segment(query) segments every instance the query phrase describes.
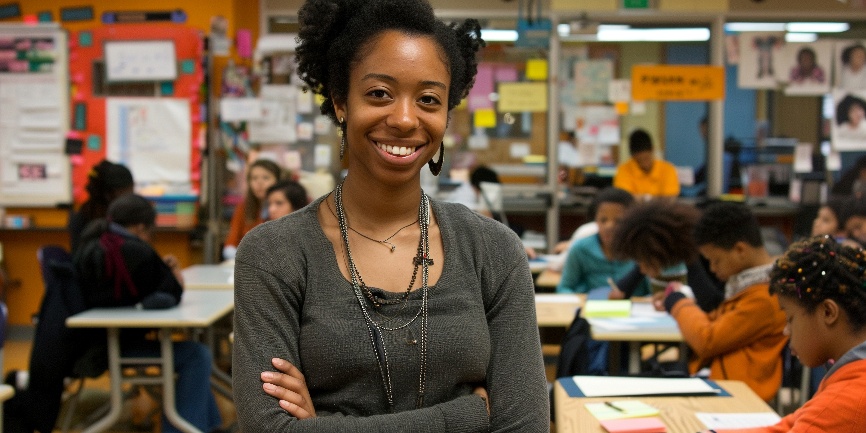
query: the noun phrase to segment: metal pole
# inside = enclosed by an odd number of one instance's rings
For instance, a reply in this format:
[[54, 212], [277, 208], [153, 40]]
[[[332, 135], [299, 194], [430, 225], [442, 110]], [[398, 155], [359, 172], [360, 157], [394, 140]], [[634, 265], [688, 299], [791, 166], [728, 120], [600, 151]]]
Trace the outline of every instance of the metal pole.
[[[723, 159], [724, 145], [724, 99], [710, 102], [709, 107], [708, 142], [706, 166], [707, 170], [707, 198], [719, 197], [722, 193], [724, 165]], [[713, 20], [711, 28], [710, 48], [711, 64], [717, 66], [725, 67], [724, 58], [724, 30], [725, 18], [720, 15]]]
[[559, 239], [559, 219], [560, 213], [558, 191], [558, 145], [560, 129], [559, 114], [559, 69], [561, 42], [557, 29], [560, 17], [551, 12], [551, 25], [550, 44], [548, 58], [548, 104], [547, 169], [547, 186], [551, 199], [546, 215], [546, 241], [548, 253], [552, 253], [555, 246]]

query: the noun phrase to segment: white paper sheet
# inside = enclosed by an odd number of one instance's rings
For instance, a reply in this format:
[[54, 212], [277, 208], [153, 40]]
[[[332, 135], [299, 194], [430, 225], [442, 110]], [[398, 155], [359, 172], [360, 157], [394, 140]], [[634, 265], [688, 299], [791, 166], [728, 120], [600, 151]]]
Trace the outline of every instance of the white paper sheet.
[[776, 424], [781, 419], [777, 414], [772, 412], [750, 413], [712, 413], [696, 412], [695, 415], [708, 429], [729, 429], [748, 428], [768, 426]]
[[106, 105], [106, 158], [114, 162], [122, 163], [130, 168], [137, 183], [184, 183], [190, 181], [191, 141], [191, 113], [189, 100], [181, 98], [107, 98]]
[[297, 87], [292, 85], [264, 85], [259, 93], [262, 101], [263, 115], [262, 120], [248, 122], [249, 141], [255, 143], [293, 143], [297, 141], [296, 128], [296, 108]]
[[653, 378], [598, 376], [573, 376], [573, 380], [586, 397], [656, 395], [683, 395], [694, 394], [699, 395], [718, 394], [719, 390], [713, 388], [704, 380], [697, 378]]

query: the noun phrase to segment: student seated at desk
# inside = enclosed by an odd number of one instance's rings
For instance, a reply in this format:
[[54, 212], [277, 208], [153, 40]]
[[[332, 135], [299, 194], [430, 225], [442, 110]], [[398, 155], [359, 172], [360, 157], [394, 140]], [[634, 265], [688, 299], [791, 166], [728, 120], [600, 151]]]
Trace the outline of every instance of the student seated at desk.
[[268, 219], [273, 220], [289, 214], [304, 207], [310, 202], [305, 188], [298, 182], [291, 180], [281, 180], [268, 188], [265, 195], [267, 205]]
[[800, 408], [773, 426], [730, 431], [759, 433], [815, 432], [852, 433], [864, 431], [866, 419], [863, 409], [866, 404], [866, 331], [866, 290], [863, 286], [863, 270], [866, 266], [866, 258], [862, 250], [840, 245], [830, 236], [817, 236], [794, 244], [775, 264], [770, 273], [770, 292], [776, 294], [787, 319], [784, 332], [790, 339], [791, 352], [806, 366], [815, 367], [835, 361], [823, 379], [816, 394]]
[[675, 166], [666, 161], [658, 160], [654, 157], [652, 140], [648, 132], [642, 129], [637, 129], [629, 136], [629, 149], [631, 158], [618, 167], [613, 182], [613, 186], [623, 189], [631, 193], [640, 200], [646, 200], [654, 198], [665, 198], [671, 201], [680, 194], [680, 185]]
[[114, 163], [107, 160], [103, 160], [91, 168], [85, 188], [88, 194], [88, 198], [77, 211], [73, 212], [69, 218], [68, 227], [72, 254], [78, 249], [82, 233], [87, 225], [94, 220], [105, 217], [107, 209], [111, 202], [118, 197], [133, 191], [134, 183], [131, 171], [123, 165]]
[[613, 242], [615, 256], [637, 261], [637, 268], [617, 281], [617, 287], [611, 291], [610, 299], [628, 298], [636, 294], [641, 295], [635, 288], [648, 282], [654, 296], [659, 296], [670, 282], [675, 281], [685, 283], [692, 288], [700, 306], [711, 305], [713, 309], [721, 301], [721, 295], [706, 274], [698, 259], [698, 251], [692, 233], [699, 216], [698, 210], [688, 204], [654, 201], [635, 205], [626, 213], [615, 234]]
[[[557, 293], [587, 293], [592, 289], [610, 286], [608, 279], [622, 279], [635, 265], [631, 260], [618, 260], [613, 257], [613, 240], [614, 234], [629, 206], [634, 203], [634, 198], [630, 193], [622, 189], [610, 187], [602, 190], [595, 196], [589, 208], [589, 213], [598, 227], [598, 233], [581, 239], [575, 242], [568, 251], [560, 282], [556, 289]], [[645, 280], [638, 290], [638, 295], [647, 295], [650, 289]]]
[[[81, 247], [72, 258], [78, 273], [83, 294], [88, 307], [117, 307], [141, 304], [145, 308], [168, 308], [180, 302], [183, 289], [181, 271], [177, 258], [170, 256], [161, 259], [149, 243], [151, 233], [155, 224], [156, 214], [152, 204], [139, 195], [127, 194], [114, 200], [107, 210], [106, 218], [91, 222], [82, 234]], [[202, 344], [190, 341], [174, 342], [174, 365], [177, 375], [176, 400], [178, 412], [181, 416], [203, 432], [209, 432], [221, 427], [221, 417], [210, 389], [211, 361], [210, 351]], [[158, 341], [145, 339], [146, 329], [130, 329], [121, 334], [123, 356], [158, 356], [160, 350]], [[168, 420], [163, 419], [162, 432], [179, 432]]]
[[673, 283], [666, 288], [663, 306], [677, 321], [684, 340], [692, 350], [694, 356], [690, 363], [690, 372], [694, 374], [708, 366], [710, 379], [739, 380], [744, 382], [767, 402], [774, 397], [781, 383], [782, 373], [781, 352], [787, 342], [783, 331], [785, 319], [775, 296], [771, 296], [768, 289], [772, 259], [765, 249], [757, 220], [748, 208], [741, 203], [721, 202], [706, 207], [693, 233], [700, 253], [709, 260], [711, 270], [721, 281], [726, 281], [724, 301], [714, 310], [708, 313], [702, 310], [681, 284]]
[[249, 165], [246, 177], [247, 190], [242, 201], [235, 207], [228, 233], [224, 243], [222, 254], [224, 260], [233, 259], [236, 254], [237, 246], [245, 234], [257, 225], [265, 221], [267, 213], [265, 206], [265, 195], [268, 188], [283, 178], [283, 170], [277, 163], [266, 159], [258, 159]]

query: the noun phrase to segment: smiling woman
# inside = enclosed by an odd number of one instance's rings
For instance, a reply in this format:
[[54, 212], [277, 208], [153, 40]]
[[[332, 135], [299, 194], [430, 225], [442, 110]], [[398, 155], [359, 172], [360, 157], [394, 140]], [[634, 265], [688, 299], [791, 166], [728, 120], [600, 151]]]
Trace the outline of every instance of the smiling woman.
[[297, 70], [310, 89], [325, 98], [320, 110], [342, 129], [341, 157], [345, 158], [349, 176], [332, 193], [281, 219], [257, 227], [244, 238], [238, 250], [235, 273], [236, 315], [233, 378], [239, 419], [243, 431], [419, 431], [442, 432], [506, 431], [549, 432], [548, 400], [533, 300], [533, 282], [519, 238], [505, 226], [455, 204], [432, 202], [420, 187], [421, 171], [428, 168], [437, 175], [442, 165], [442, 142], [450, 112], [470, 90], [476, 72], [476, 53], [483, 44], [476, 20], [450, 26], [437, 20], [425, 0], [308, 0], [301, 9]]

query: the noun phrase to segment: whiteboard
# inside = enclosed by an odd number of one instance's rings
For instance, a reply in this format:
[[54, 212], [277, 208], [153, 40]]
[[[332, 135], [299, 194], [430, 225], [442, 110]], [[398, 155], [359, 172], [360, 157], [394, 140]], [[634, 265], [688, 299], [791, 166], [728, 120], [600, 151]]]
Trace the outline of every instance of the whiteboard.
[[0, 206], [54, 206], [71, 202], [71, 171], [68, 157], [65, 153], [65, 142], [69, 126], [69, 99], [67, 37], [65, 32], [56, 24], [27, 25], [7, 24], [0, 26], [0, 80]]
[[124, 81], [174, 81], [177, 77], [177, 70], [174, 41], [169, 40], [159, 41], [114, 41], [106, 42], [104, 48], [107, 81], [111, 82]]

